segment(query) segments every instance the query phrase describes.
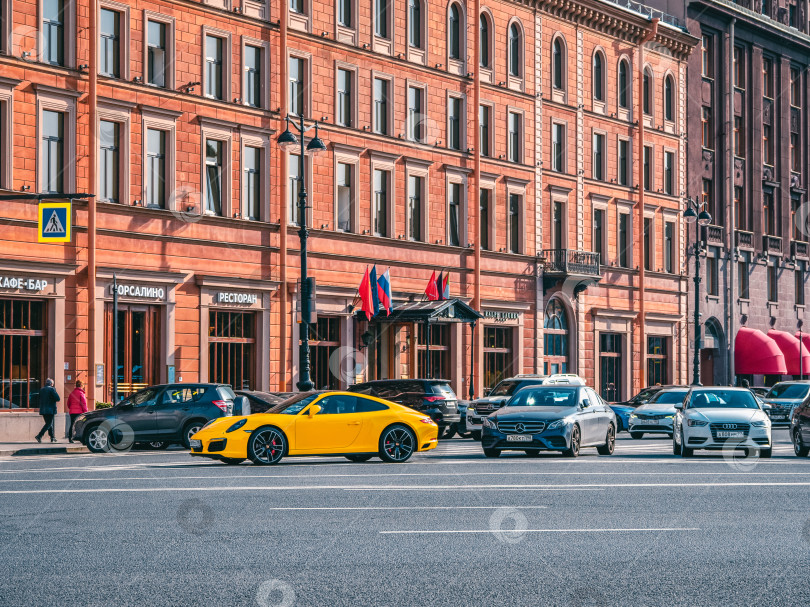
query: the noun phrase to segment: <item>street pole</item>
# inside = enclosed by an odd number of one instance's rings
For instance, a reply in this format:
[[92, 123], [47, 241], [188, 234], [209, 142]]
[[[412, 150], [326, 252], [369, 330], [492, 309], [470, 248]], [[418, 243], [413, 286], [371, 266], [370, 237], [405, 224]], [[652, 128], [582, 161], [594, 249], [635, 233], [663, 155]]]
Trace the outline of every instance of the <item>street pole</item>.
[[118, 375], [117, 371], [118, 365], [118, 345], [119, 341], [118, 328], [118, 289], [116, 273], [113, 273], [113, 303], [112, 320], [113, 342], [113, 368], [109, 371], [112, 375], [112, 383], [113, 387], [111, 403], [114, 407], [118, 401]]
[[686, 198], [686, 208], [683, 213], [684, 220], [688, 223], [695, 225], [695, 239], [694, 246], [695, 264], [694, 287], [694, 335], [693, 386], [701, 386], [700, 375], [700, 353], [702, 342], [702, 329], [700, 321], [700, 285], [701, 281], [700, 272], [700, 255], [701, 251], [700, 240], [700, 228], [711, 223], [712, 217], [705, 209], [700, 211], [700, 204], [691, 198]]
[[799, 348], [800, 370], [800, 381], [803, 380], [803, 352], [804, 348], [803, 343], [803, 335], [802, 330], [803, 326], [803, 322], [801, 319], [797, 322], [799, 330]]

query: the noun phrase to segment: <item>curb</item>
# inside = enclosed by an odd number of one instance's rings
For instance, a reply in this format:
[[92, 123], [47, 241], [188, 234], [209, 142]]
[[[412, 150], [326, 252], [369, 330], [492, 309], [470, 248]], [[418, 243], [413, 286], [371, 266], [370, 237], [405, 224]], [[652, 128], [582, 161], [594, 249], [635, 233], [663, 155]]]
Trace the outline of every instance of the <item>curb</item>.
[[30, 448], [25, 448], [10, 450], [0, 450], [0, 456], [20, 456], [43, 455], [61, 454], [84, 453], [90, 453], [89, 449], [84, 446], [79, 445], [77, 446], [48, 447]]

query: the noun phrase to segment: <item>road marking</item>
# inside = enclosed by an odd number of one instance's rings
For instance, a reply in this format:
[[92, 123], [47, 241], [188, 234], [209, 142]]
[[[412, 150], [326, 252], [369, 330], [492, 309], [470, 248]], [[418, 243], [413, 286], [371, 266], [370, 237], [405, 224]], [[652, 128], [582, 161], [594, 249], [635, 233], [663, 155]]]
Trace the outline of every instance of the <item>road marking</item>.
[[525, 533], [606, 533], [655, 532], [685, 532], [700, 531], [700, 528], [589, 528], [582, 528], [578, 529], [512, 529], [500, 530], [496, 529], [476, 530], [399, 530], [379, 531], [378, 533], [382, 535], [405, 535], [436, 534], [486, 534], [507, 533], [516, 535], [521, 535]]

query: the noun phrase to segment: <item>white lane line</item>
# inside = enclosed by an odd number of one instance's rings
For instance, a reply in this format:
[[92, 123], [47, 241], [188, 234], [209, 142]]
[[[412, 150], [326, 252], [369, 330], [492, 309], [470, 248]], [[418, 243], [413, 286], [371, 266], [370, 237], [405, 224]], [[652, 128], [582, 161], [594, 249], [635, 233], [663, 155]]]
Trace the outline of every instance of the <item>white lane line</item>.
[[521, 529], [497, 530], [490, 529], [482, 530], [399, 530], [379, 531], [378, 533], [382, 535], [410, 535], [433, 534], [485, 534], [508, 533], [518, 535], [526, 533], [626, 533], [637, 532], [641, 533], [658, 532], [685, 532], [700, 531], [700, 528], [582, 528], [578, 529], [529, 529], [525, 530]]

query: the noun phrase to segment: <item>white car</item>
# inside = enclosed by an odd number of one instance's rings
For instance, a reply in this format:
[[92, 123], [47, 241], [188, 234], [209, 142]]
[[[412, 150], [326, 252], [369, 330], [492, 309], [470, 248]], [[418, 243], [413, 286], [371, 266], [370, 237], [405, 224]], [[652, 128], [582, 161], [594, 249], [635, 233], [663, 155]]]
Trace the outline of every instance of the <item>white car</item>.
[[630, 414], [629, 419], [628, 429], [633, 439], [641, 439], [645, 433], [650, 434], [663, 433], [672, 436], [673, 422], [676, 412], [675, 405], [683, 401], [689, 390], [688, 388], [667, 388], [658, 392], [645, 404], [638, 407]]
[[689, 392], [683, 402], [675, 405], [677, 412], [673, 421], [673, 454], [691, 458], [695, 449], [708, 449], [721, 450], [730, 446], [736, 449], [758, 450], [761, 457], [766, 458], [771, 457], [772, 450], [771, 433], [771, 423], [767, 413], [768, 405], [761, 405], [747, 388], [717, 387], [703, 388], [694, 386]]

